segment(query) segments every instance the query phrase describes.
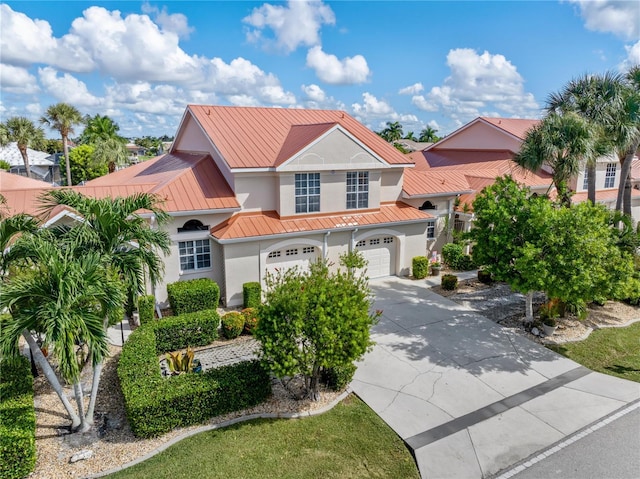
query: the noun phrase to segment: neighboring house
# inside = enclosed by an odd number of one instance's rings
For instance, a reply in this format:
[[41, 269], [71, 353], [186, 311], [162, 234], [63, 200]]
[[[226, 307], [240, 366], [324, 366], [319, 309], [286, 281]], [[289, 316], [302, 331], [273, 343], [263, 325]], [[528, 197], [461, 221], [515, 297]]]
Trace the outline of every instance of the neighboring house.
[[156, 292], [159, 302], [166, 301], [166, 283], [208, 276], [220, 284], [224, 302], [229, 306], [242, 304], [242, 284], [252, 281], [264, 282], [265, 272], [296, 266], [305, 268], [315, 259], [324, 258], [337, 265], [340, 255], [354, 249], [362, 252], [368, 261], [369, 277], [410, 274], [412, 257], [425, 254], [425, 237], [430, 214], [411, 207], [401, 200], [404, 171], [413, 166], [409, 159], [353, 118], [342, 111], [204, 106], [190, 105], [186, 110], [168, 154], [91, 181], [76, 190], [102, 196], [101, 188], [116, 189], [124, 194], [139, 191], [157, 194], [173, 219], [167, 228], [173, 242], [171, 256], [166, 259], [165, 279]]
[[[51, 184], [60, 184], [60, 170], [59, 163], [55, 155], [27, 148], [27, 152], [32, 174], [36, 179], [44, 181]], [[0, 159], [8, 162], [11, 167], [9, 171], [26, 177], [26, 171], [23, 159], [16, 142], [11, 142], [0, 148]]]

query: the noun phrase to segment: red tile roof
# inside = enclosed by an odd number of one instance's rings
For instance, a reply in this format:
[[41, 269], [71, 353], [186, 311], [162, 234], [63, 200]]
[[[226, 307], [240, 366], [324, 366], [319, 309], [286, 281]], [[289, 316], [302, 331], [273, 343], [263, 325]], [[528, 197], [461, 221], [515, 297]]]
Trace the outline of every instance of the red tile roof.
[[317, 215], [282, 219], [273, 211], [258, 213], [237, 214], [211, 230], [211, 235], [220, 240], [225, 240], [249, 238], [255, 238], [263, 236], [309, 232], [319, 232], [358, 226], [365, 226], [428, 221], [432, 216], [424, 212], [400, 202], [381, 205], [379, 211], [374, 211], [349, 214]]
[[230, 168], [271, 168], [281, 164], [302, 148], [337, 124], [361, 142], [390, 165], [405, 165], [410, 163], [406, 156], [345, 112], [336, 110], [295, 109], [190, 105], [186, 108], [192, 115], [212, 141]]
[[39, 189], [52, 187], [49, 183], [15, 174], [0, 170], [0, 193], [4, 194], [5, 191], [19, 189], [32, 189], [34, 188]]
[[[617, 200], [618, 189], [616, 187], [615, 189], [599, 190], [596, 191], [596, 202], [608, 202]], [[588, 200], [588, 191], [583, 191], [574, 194], [571, 198], [573, 203], [579, 203]], [[632, 189], [631, 192], [632, 198], [640, 198], [640, 190]]]
[[516, 137], [524, 140], [528, 131], [537, 125], [540, 121], [540, 120], [533, 119], [501, 118], [485, 117], [480, 117], [480, 119], [495, 126]]

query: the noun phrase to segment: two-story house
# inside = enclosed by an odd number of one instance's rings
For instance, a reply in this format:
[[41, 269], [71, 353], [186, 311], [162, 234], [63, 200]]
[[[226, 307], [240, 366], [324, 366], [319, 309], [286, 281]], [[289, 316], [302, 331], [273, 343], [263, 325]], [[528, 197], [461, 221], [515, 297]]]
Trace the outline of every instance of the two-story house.
[[172, 238], [172, 252], [165, 262], [165, 279], [156, 292], [159, 302], [166, 300], [166, 283], [208, 276], [221, 285], [222, 297], [228, 305], [242, 304], [242, 283], [264, 280], [265, 272], [295, 266], [305, 268], [316, 258], [324, 258], [337, 265], [341, 254], [356, 249], [368, 260], [368, 277], [409, 274], [413, 256], [425, 254], [425, 234], [431, 215], [402, 202], [403, 172], [413, 166], [412, 161], [346, 113], [339, 111], [189, 105], [186, 110], [169, 153], [89, 182], [80, 191], [99, 196], [101, 188], [117, 189], [123, 194], [130, 191], [143, 191], [160, 195], [173, 221], [166, 227]]

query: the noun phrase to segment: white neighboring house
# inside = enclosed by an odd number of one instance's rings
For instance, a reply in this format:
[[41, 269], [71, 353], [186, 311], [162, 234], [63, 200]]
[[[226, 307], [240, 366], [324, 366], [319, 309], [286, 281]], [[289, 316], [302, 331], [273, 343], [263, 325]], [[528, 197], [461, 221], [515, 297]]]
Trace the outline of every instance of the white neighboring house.
[[[37, 179], [52, 184], [60, 184], [60, 168], [56, 155], [52, 155], [46, 152], [39, 151], [28, 148], [27, 153], [32, 175]], [[16, 142], [11, 142], [0, 148], [0, 160], [7, 161], [10, 165], [10, 172], [24, 176], [26, 176], [26, 171], [23, 159]]]

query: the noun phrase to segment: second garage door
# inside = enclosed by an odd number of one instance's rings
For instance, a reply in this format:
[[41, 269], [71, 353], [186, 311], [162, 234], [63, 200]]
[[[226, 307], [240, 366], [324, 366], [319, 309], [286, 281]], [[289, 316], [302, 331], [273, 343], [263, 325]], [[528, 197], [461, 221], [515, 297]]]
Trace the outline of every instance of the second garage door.
[[381, 236], [359, 241], [356, 245], [356, 249], [362, 253], [364, 257], [368, 262], [367, 270], [369, 278], [375, 278], [393, 275], [395, 274], [396, 250], [396, 241], [394, 237], [390, 236]]
[[274, 274], [276, 270], [284, 270], [295, 267], [302, 271], [306, 271], [311, 263], [317, 259], [319, 250], [313, 246], [296, 245], [270, 252], [266, 261], [266, 270]]

